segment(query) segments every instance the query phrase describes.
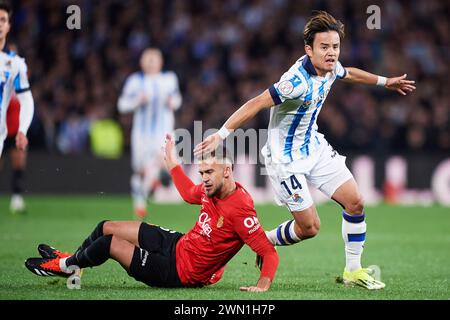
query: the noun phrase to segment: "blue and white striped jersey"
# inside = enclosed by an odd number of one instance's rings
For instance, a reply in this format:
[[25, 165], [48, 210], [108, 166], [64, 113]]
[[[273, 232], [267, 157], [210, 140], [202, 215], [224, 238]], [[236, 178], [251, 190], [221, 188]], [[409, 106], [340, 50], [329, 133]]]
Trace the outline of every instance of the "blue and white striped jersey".
[[[136, 72], [128, 77], [119, 100], [119, 111], [124, 112], [134, 111], [132, 136], [137, 139], [146, 139], [150, 136], [163, 142], [165, 134], [174, 131], [174, 111], [180, 107], [181, 103], [181, 96], [179, 90], [177, 75], [173, 72], [163, 72], [153, 75], [147, 75], [141, 72]], [[144, 105], [139, 105], [139, 99], [144, 94], [148, 102]]]
[[8, 50], [6, 47], [0, 52], [0, 138], [2, 142], [5, 139], [7, 135], [6, 114], [10, 99], [13, 92], [20, 93], [30, 90], [27, 74], [27, 66], [24, 59], [19, 56], [13, 51]]
[[319, 113], [334, 81], [345, 77], [346, 71], [344, 67], [338, 61], [335, 70], [329, 72], [323, 77], [318, 76], [308, 56], [306, 55], [298, 60], [287, 72], [283, 74], [280, 81], [269, 87], [269, 91], [275, 103], [275, 107], [271, 108], [270, 118], [267, 143], [264, 149], [267, 154], [271, 156], [272, 161], [279, 163], [287, 163], [297, 159], [308, 157], [311, 153], [315, 151], [319, 142], [321, 136], [318, 132], [317, 119]]

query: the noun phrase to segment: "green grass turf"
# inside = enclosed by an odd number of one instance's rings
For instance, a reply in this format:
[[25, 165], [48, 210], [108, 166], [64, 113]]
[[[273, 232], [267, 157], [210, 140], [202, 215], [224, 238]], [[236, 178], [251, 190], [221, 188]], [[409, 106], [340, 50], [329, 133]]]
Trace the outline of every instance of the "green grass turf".
[[[368, 233], [363, 260], [363, 265], [380, 265], [382, 279], [388, 285], [384, 290], [373, 292], [358, 288], [349, 288], [335, 282], [335, 278], [341, 274], [344, 266], [343, 242], [341, 238], [341, 210], [336, 204], [329, 204], [318, 207], [322, 225], [319, 235], [315, 238], [293, 246], [278, 248], [280, 263], [274, 283], [268, 292], [262, 294], [239, 292], [239, 286], [255, 284], [259, 274], [254, 264], [254, 253], [245, 246], [228, 265], [222, 279], [213, 286], [197, 289], [167, 289], [151, 288], [130, 278], [118, 264], [111, 260], [99, 267], [85, 270], [82, 279], [81, 290], [68, 290], [63, 278], [44, 278], [33, 275], [23, 265], [25, 258], [38, 256], [36, 248], [39, 243], [47, 243], [63, 250], [73, 251], [102, 219], [129, 220], [131, 203], [129, 197], [97, 196], [79, 197], [27, 196], [28, 211], [26, 215], [11, 215], [8, 211], [9, 198], [0, 196], [0, 299], [255, 299], [440, 299], [450, 299], [450, 209], [438, 206], [428, 207], [418, 207], [380, 206], [367, 208]], [[186, 232], [193, 226], [198, 214], [198, 206], [181, 205], [151, 205], [148, 221], [175, 230]], [[285, 208], [271, 205], [257, 206], [261, 223], [269, 230], [290, 217]]]

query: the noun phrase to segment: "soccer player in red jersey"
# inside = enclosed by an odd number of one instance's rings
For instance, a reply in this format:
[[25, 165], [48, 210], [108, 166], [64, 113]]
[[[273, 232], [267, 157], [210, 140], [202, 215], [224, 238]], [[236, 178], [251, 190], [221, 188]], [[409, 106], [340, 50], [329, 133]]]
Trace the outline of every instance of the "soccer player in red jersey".
[[231, 161], [227, 158], [213, 154], [201, 160], [199, 164], [199, 171], [203, 183], [196, 185], [185, 175], [174, 154], [174, 142], [171, 136], [167, 135], [165, 149], [165, 163], [182, 198], [188, 203], [201, 205], [200, 214], [194, 227], [186, 234], [165, 229], [158, 226], [136, 221], [125, 222], [113, 221], [101, 221], [94, 231], [83, 243], [73, 255], [65, 254], [47, 245], [39, 245], [38, 250], [43, 258], [29, 258], [25, 263], [26, 267], [35, 274], [42, 276], [70, 276], [73, 265], [82, 268], [98, 266], [111, 258], [120, 263], [130, 276], [150, 286], [169, 287], [199, 287], [215, 283], [220, 279], [228, 262], [246, 243], [254, 251], [263, 258], [260, 277], [256, 286], [240, 287], [242, 291], [262, 292], [268, 290], [274, 277], [279, 260], [276, 250], [267, 238], [264, 231], [257, 218], [252, 198], [240, 184], [234, 181]]

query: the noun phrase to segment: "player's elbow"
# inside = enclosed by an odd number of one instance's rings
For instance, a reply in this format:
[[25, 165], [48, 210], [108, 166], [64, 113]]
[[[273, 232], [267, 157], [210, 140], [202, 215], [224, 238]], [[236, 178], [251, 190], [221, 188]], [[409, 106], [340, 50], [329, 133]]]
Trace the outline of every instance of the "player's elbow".
[[190, 192], [180, 192], [180, 194], [182, 198], [186, 203], [191, 204], [197, 204], [198, 201], [197, 200]]

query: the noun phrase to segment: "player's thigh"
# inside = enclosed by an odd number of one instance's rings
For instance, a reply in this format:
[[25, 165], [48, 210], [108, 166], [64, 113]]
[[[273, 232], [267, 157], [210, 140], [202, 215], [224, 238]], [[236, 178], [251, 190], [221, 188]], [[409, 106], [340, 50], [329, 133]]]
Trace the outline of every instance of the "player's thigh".
[[345, 163], [346, 157], [342, 156], [328, 144], [321, 154], [315, 165], [309, 173], [307, 177], [308, 181], [328, 197], [331, 198], [338, 188], [348, 181], [353, 179], [353, 175], [347, 167]]
[[266, 168], [274, 193], [276, 203], [280, 205], [286, 205], [291, 212], [300, 212], [312, 206], [313, 202], [307, 183], [305, 175], [299, 172], [302, 171], [291, 164], [266, 164]]
[[103, 226], [103, 231], [104, 235], [111, 235], [116, 236], [133, 244], [134, 245], [139, 246], [139, 232], [142, 222], [134, 221], [106, 221]]
[[168, 256], [152, 252], [142, 248], [135, 247], [130, 267], [128, 272], [130, 276], [150, 286], [165, 287], [183, 287], [178, 275], [176, 267], [176, 261], [175, 252]]
[[332, 199], [339, 203], [349, 214], [356, 213], [362, 213], [364, 206], [363, 199], [356, 182], [353, 178], [348, 180], [338, 187], [334, 193], [333, 192]]
[[155, 225], [146, 223], [142, 223], [140, 227], [138, 237], [139, 247], [147, 250], [154, 253], [159, 253], [163, 255], [168, 256], [172, 254], [175, 249], [177, 241], [181, 238], [182, 234], [178, 232], [171, 230]]
[[128, 271], [130, 270], [130, 266], [132, 261], [135, 249], [135, 245], [117, 236], [113, 235], [111, 242], [110, 251], [110, 256], [122, 265], [122, 267]]

